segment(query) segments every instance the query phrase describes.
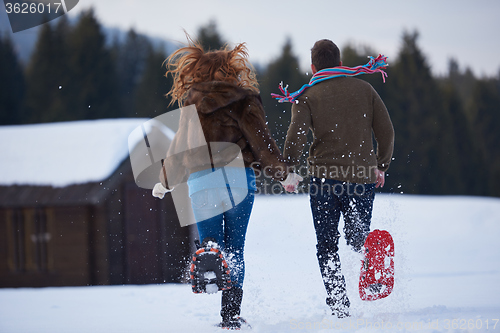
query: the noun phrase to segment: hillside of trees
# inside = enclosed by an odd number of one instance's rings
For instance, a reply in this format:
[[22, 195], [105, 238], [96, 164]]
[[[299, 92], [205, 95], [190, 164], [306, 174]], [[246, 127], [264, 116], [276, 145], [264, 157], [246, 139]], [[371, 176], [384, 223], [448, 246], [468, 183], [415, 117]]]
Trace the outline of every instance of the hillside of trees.
[[[372, 84], [386, 104], [392, 118], [396, 133], [394, 160], [389, 171], [384, 191], [398, 193], [500, 196], [500, 71], [488, 77], [476, 77], [470, 69], [460, 67], [456, 60], [450, 59], [448, 74], [439, 78], [433, 75], [429, 64], [418, 44], [418, 32], [403, 32], [397, 57], [389, 60], [388, 77], [385, 84], [379, 75], [359, 76]], [[0, 125], [9, 125], [105, 118], [142, 117], [152, 118], [169, 110], [166, 95], [172, 82], [164, 76], [163, 61], [169, 56], [144, 36], [130, 30], [124, 40], [107, 44], [101, 26], [91, 10], [82, 14], [75, 24], [70, 24], [63, 15], [55, 25], [45, 24], [40, 30], [35, 50], [26, 66], [21, 64], [7, 35], [0, 36]], [[258, 66], [257, 71], [263, 101], [269, 125], [278, 144], [282, 147], [290, 119], [290, 104], [279, 104], [269, 96], [271, 92], [277, 92], [280, 81], [289, 85], [289, 91], [295, 91], [311, 78], [300, 70], [298, 59], [294, 53], [292, 40], [286, 40], [281, 51], [269, 64]], [[382, 52], [369, 46], [357, 47], [341, 45], [343, 65], [350, 66], [365, 64], [369, 55], [375, 56]], [[215, 21], [200, 27], [195, 37], [208, 49], [216, 49], [225, 44], [223, 34], [219, 33]]]

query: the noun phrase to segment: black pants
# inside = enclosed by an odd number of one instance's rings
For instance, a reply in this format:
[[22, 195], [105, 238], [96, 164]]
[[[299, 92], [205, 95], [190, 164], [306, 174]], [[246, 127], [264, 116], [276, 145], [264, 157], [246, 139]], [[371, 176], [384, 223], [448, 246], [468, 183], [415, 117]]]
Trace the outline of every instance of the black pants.
[[347, 243], [356, 251], [360, 252], [370, 229], [375, 189], [375, 184], [363, 184], [347, 183], [329, 179], [323, 179], [312, 177], [310, 189], [310, 202], [317, 239], [317, 256], [320, 269], [328, 296], [327, 303], [331, 306], [336, 303], [342, 302], [349, 307], [345, 289], [345, 280], [341, 270], [340, 259], [338, 255], [338, 243], [340, 236], [338, 229], [340, 217], [343, 214], [344, 222], [344, 233]]

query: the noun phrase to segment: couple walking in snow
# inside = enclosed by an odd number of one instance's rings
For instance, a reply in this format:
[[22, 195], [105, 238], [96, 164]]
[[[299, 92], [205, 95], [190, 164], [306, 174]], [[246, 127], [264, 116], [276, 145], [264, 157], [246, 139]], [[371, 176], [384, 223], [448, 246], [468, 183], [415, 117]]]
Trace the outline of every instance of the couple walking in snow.
[[[349, 315], [349, 302], [337, 252], [340, 234], [338, 228], [340, 215], [344, 216], [346, 241], [356, 251], [360, 251], [369, 232], [375, 188], [384, 185], [385, 173], [392, 158], [394, 131], [386, 107], [371, 85], [352, 76], [364, 73], [382, 72], [376, 61], [370, 65], [353, 68], [342, 67], [339, 48], [329, 40], [317, 41], [311, 51], [313, 79], [298, 92], [291, 94], [282, 89], [284, 96], [276, 96], [283, 101], [292, 102], [292, 118], [282, 155], [269, 130], [254, 71], [247, 59], [248, 55], [244, 44], [206, 53], [199, 44], [191, 41], [189, 45], [178, 50], [167, 59], [168, 74], [173, 75], [174, 83], [169, 95], [181, 106], [195, 105], [201, 133], [193, 133], [193, 118], [181, 115], [179, 129], [169, 151], [193, 141], [201, 136], [207, 144], [203, 149], [195, 144], [180, 154], [168, 154], [159, 181], [152, 194], [161, 197], [177, 185], [187, 182], [200, 240], [213, 239], [219, 244], [229, 262], [232, 287], [222, 292], [221, 328], [238, 329], [245, 321], [239, 317], [243, 294], [245, 237], [256, 191], [255, 170], [265, 170], [265, 174], [280, 182], [287, 192], [295, 192], [302, 177], [293, 172], [306, 145], [308, 132], [312, 131], [314, 138], [309, 151], [310, 203], [317, 240], [317, 257], [327, 294], [326, 301], [335, 316], [341, 318]], [[329, 172], [336, 168], [353, 171], [337, 173]], [[372, 134], [377, 142], [377, 152], [373, 149]], [[214, 145], [210, 143], [227, 143], [233, 146]]]

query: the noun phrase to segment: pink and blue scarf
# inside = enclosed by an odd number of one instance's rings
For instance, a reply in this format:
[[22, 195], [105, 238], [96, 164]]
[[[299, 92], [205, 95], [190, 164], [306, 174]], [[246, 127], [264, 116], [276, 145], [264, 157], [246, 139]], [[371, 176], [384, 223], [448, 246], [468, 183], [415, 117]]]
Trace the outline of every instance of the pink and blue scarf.
[[370, 57], [370, 61], [366, 64], [361, 66], [351, 67], [339, 66], [331, 68], [326, 68], [315, 73], [308, 84], [303, 85], [300, 89], [290, 94], [287, 90], [288, 86], [284, 87], [282, 82], [279, 87], [282, 95], [272, 93], [271, 96], [276, 99], [281, 103], [286, 102], [293, 102], [308, 88], [320, 82], [337, 77], [356, 76], [362, 74], [372, 74], [377, 72], [381, 73], [384, 83], [387, 76], [386, 72], [383, 71], [388, 65], [386, 61], [387, 57], [380, 55], [376, 58]]

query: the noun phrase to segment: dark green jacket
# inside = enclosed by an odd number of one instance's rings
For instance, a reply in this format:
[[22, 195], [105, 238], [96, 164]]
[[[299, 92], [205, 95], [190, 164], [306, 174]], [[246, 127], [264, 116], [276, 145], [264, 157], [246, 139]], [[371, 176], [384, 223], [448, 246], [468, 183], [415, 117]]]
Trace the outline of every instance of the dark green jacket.
[[[394, 129], [388, 112], [382, 100], [370, 84], [360, 79], [349, 77], [328, 79], [307, 89], [295, 102], [292, 107], [291, 124], [288, 131], [285, 145], [284, 156], [292, 165], [297, 165], [307, 139], [307, 135], [310, 129], [314, 138], [308, 154], [309, 174], [321, 178], [333, 179], [347, 182], [368, 184], [376, 181], [376, 170], [386, 171], [389, 167], [392, 158], [394, 142]], [[377, 140], [377, 152], [374, 151], [372, 136]]]

